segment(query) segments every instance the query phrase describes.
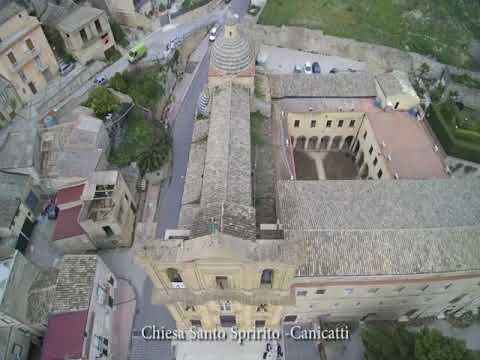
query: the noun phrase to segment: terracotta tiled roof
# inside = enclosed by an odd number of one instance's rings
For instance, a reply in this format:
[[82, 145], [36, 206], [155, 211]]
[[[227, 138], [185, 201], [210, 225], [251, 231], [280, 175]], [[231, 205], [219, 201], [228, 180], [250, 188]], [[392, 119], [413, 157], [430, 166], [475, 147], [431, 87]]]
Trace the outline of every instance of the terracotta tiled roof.
[[57, 193], [57, 204], [60, 204], [59, 205], [68, 203], [80, 200], [80, 198], [84, 188], [84, 184], [79, 184], [81, 185], [78, 185], [62, 189]]
[[62, 314], [54, 315], [49, 318], [47, 333], [44, 339], [42, 354], [42, 360], [75, 359], [80, 359], [82, 356], [82, 351], [84, 340], [84, 334], [87, 322], [88, 310], [72, 312]]
[[82, 205], [62, 210], [59, 213], [53, 236], [53, 241], [84, 234], [83, 230], [79, 224], [78, 220]]

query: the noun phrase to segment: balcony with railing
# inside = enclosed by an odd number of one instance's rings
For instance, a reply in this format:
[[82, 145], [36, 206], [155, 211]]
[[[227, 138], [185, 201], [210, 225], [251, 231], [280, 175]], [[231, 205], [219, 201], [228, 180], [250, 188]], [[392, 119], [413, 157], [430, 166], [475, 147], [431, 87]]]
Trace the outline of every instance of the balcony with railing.
[[33, 60], [34, 60], [35, 57], [40, 55], [40, 51], [38, 49], [34, 48], [32, 49], [27, 51], [23, 53], [21, 57], [17, 59], [15, 64], [11, 64], [11, 70], [15, 72], [17, 72], [22, 69], [26, 65]]

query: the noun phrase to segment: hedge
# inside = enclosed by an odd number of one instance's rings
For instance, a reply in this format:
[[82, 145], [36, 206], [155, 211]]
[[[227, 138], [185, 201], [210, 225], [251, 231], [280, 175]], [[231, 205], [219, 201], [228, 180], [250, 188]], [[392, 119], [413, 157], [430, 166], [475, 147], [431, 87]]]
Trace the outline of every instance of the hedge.
[[456, 129], [449, 126], [445, 118], [444, 118], [437, 104], [430, 107], [429, 113], [427, 117], [430, 124], [446, 152], [450, 155], [474, 162], [480, 162], [480, 144], [478, 141], [479, 135], [470, 131], [462, 129]]

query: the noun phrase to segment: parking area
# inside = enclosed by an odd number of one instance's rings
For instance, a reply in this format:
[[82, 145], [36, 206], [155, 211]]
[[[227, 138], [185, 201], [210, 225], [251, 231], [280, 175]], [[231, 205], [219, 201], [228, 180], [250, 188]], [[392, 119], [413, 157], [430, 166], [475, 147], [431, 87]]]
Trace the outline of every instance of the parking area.
[[352, 60], [351, 59], [334, 56], [327, 56], [319, 54], [279, 47], [262, 45], [259, 52], [257, 59], [262, 58], [266, 60], [263, 65], [266, 71], [270, 73], [293, 73], [296, 65], [300, 65], [303, 68], [306, 62], [319, 62], [321, 73], [329, 73], [333, 68], [339, 71], [365, 71], [367, 68], [366, 63]]

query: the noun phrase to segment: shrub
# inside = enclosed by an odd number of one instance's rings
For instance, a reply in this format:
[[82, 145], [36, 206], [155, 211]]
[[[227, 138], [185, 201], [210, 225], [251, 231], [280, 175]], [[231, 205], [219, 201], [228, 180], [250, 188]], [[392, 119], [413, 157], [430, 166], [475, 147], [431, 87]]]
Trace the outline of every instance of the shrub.
[[110, 85], [113, 89], [123, 93], [127, 93], [128, 89], [128, 85], [127, 80], [125, 75], [124, 77], [124, 73], [121, 73], [117, 72], [110, 80]]
[[126, 34], [122, 28], [117, 22], [111, 20], [110, 25], [115, 40], [120, 46], [125, 47], [123, 48], [128, 47], [129, 43], [128, 39]]

